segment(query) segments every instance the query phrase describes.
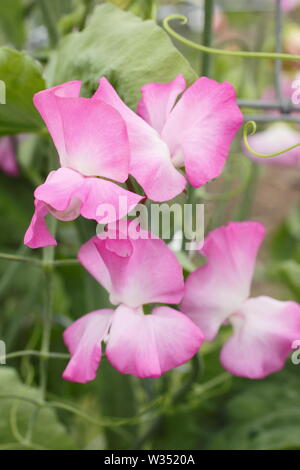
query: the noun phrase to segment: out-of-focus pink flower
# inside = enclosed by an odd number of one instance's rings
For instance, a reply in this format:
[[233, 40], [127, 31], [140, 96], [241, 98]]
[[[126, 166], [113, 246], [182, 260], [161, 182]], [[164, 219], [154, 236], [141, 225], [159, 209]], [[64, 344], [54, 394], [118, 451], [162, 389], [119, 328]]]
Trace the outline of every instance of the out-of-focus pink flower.
[[[289, 124], [279, 122], [281, 123], [274, 123], [265, 130], [247, 138], [252, 149], [259, 153], [266, 154], [272, 154], [290, 147], [300, 142], [300, 132], [293, 129]], [[254, 161], [261, 164], [276, 165], [295, 167], [300, 167], [300, 146], [294, 149], [275, 157], [267, 158], [263, 158], [257, 157], [245, 149], [245, 153]]]
[[[121, 115], [126, 123], [129, 138], [131, 154], [129, 171], [136, 179], [143, 188], [149, 198], [155, 201], [162, 201], [169, 200], [182, 192], [186, 184], [186, 179], [178, 169], [184, 167], [189, 181], [194, 187], [200, 187], [212, 179], [220, 175], [226, 160], [231, 142], [242, 122], [242, 115], [236, 103], [235, 93], [231, 84], [225, 82], [221, 84], [205, 77], [199, 79], [185, 91], [186, 84], [182, 75], [178, 75], [176, 79], [165, 84], [153, 83], [145, 85], [142, 89], [142, 97], [138, 105], [138, 116], [126, 106], [106, 79], [102, 78], [94, 97], [114, 107]], [[178, 97], [184, 92], [184, 93], [177, 103]]]
[[6, 173], [11, 176], [15, 177], [19, 175], [19, 170], [16, 159], [13, 144], [11, 137], [4, 137], [0, 139], [0, 170]]
[[265, 234], [264, 228], [260, 223], [254, 222], [229, 223], [211, 232], [206, 239], [201, 253], [207, 257], [207, 263], [190, 274], [186, 282], [185, 293], [181, 308], [202, 330], [206, 340], [213, 340], [222, 324], [229, 322], [233, 325], [233, 334], [223, 347], [221, 353], [221, 361], [224, 367], [235, 375], [251, 378], [262, 378], [271, 373], [281, 369], [291, 349], [293, 341], [300, 338], [300, 306], [294, 302], [279, 301], [268, 297], [249, 298], [251, 282], [255, 265], [257, 252]]
[[288, 12], [300, 6], [300, 1], [298, 0], [282, 0], [281, 3], [281, 7], [283, 10], [284, 11]]
[[[272, 124], [265, 130], [247, 138], [252, 149], [259, 153], [266, 154], [273, 154], [297, 144], [300, 140], [300, 134], [289, 124], [282, 122]], [[243, 144], [245, 154], [254, 161], [260, 164], [278, 165], [299, 167], [300, 163], [300, 148], [293, 149], [276, 157], [268, 158], [257, 157], [252, 153], [248, 151]], [[293, 78], [287, 74], [282, 77], [281, 84], [282, 97], [287, 102], [291, 102], [296, 94], [299, 100], [299, 89], [296, 85], [300, 84], [300, 77], [298, 73]], [[277, 100], [275, 89], [274, 87], [268, 87], [261, 96], [262, 100], [272, 102]], [[280, 110], [272, 110], [269, 114], [279, 115]], [[292, 116], [299, 117], [299, 111], [293, 111]]]
[[[281, 91], [283, 100], [285, 104], [291, 105], [293, 98], [294, 93], [295, 95], [296, 89], [294, 85], [296, 82], [297, 84], [300, 79], [299, 73], [295, 74], [294, 73], [294, 77], [286, 74], [283, 74], [280, 85], [281, 85]], [[265, 89], [261, 97], [262, 101], [272, 102], [277, 101], [276, 91], [274, 85]], [[274, 115], [279, 115], [281, 110], [271, 110], [267, 113]], [[299, 116], [299, 111], [293, 111], [292, 115]]]
[[[36, 248], [51, 245], [56, 245], [56, 241], [49, 232], [44, 218], [48, 212], [58, 219], [66, 221], [73, 220], [80, 215], [86, 218], [101, 221], [97, 213], [100, 204], [109, 204], [115, 207], [115, 216], [113, 220], [106, 220], [106, 223], [124, 217], [143, 197], [127, 191], [110, 180], [123, 183], [128, 178], [129, 156], [129, 143], [125, 124], [119, 113], [111, 106], [99, 100], [79, 97], [81, 81], [72, 81], [38, 93], [34, 96], [34, 103], [45, 122], [58, 152], [61, 168], [49, 174], [44, 184], [38, 187], [35, 192], [35, 211], [30, 225], [25, 235], [25, 244], [32, 248]], [[121, 196], [128, 202], [120, 208], [119, 201]]]
[[176, 304], [180, 302], [183, 296], [184, 284], [181, 267], [172, 251], [159, 238], [151, 239], [147, 233], [148, 238], [126, 239], [117, 238], [113, 240], [109, 238], [105, 240], [95, 237], [82, 246], [79, 253], [79, 260], [88, 271], [110, 294], [110, 302], [117, 306], [116, 310], [108, 309], [94, 311], [82, 317], [64, 331], [64, 340], [72, 356], [63, 374], [63, 379], [84, 383], [94, 379], [101, 357], [101, 342], [106, 342], [106, 356], [113, 366], [122, 373], [134, 375], [138, 377], [158, 377], [169, 369], [179, 366], [188, 360], [197, 352], [203, 341], [203, 336], [200, 330], [186, 315], [168, 306], [156, 306], [149, 315], [143, 313], [143, 304], [159, 303]]

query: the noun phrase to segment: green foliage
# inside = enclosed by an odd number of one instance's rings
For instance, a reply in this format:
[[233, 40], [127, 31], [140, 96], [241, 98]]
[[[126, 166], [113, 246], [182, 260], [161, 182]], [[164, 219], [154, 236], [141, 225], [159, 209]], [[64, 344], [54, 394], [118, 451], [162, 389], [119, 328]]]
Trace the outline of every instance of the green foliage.
[[219, 431], [211, 440], [209, 448], [213, 449], [254, 450], [289, 449], [300, 449], [299, 382], [299, 372], [294, 365], [290, 369], [273, 375], [261, 381], [240, 381], [243, 389], [228, 400], [219, 422]]
[[293, 260], [289, 260], [280, 264], [278, 271], [282, 281], [286, 284], [294, 295], [295, 299], [300, 303], [300, 264]]
[[53, 55], [48, 72], [48, 85], [55, 85], [69, 80], [82, 79], [89, 92], [96, 90], [100, 76], [106, 76], [116, 88], [118, 92], [128, 105], [135, 108], [140, 95], [140, 88], [147, 82], [166, 82], [174, 78], [177, 74], [182, 73], [190, 83], [196, 79], [196, 74], [186, 60], [172, 44], [166, 33], [151, 20], [145, 21], [128, 12], [124, 12], [110, 4], [106, 4], [96, 8], [87, 26], [84, 31], [71, 33], [63, 39], [58, 49]]
[[145, 20], [148, 19], [154, 19], [153, 16], [155, 16], [156, 8], [156, 0], [106, 0], [120, 8], [131, 12]]
[[[1, 245], [6, 244], [7, 247], [12, 247], [17, 246], [22, 243], [23, 236], [30, 216], [30, 212], [33, 212], [33, 207], [32, 188], [27, 185], [25, 179], [9, 179], [4, 174], [0, 174], [0, 209], [2, 216], [2, 224], [3, 230], [0, 230], [0, 241]], [[21, 192], [22, 197], [19, 196]]]
[[9, 8], [6, 1], [0, 1], [0, 21], [1, 31], [5, 38], [11, 43], [18, 48], [22, 47], [24, 43], [26, 34], [25, 33], [24, 22], [22, 21], [23, 13], [22, 0], [9, 0]]
[[12, 395], [34, 400], [40, 399], [40, 393], [38, 389], [23, 384], [20, 380], [15, 370], [5, 366], [1, 366], [0, 371], [0, 412], [1, 416], [0, 425], [0, 438], [1, 446], [9, 445], [10, 448], [31, 448], [30, 444], [26, 445], [24, 441], [19, 442], [22, 436], [25, 439], [29, 423], [33, 413], [38, 411], [32, 431], [32, 438], [33, 448], [42, 448], [59, 450], [62, 449], [73, 449], [74, 445], [66, 429], [58, 420], [55, 412], [50, 408], [44, 408], [38, 409], [36, 405], [24, 400], [18, 400], [5, 398], [1, 398], [2, 395]]
[[26, 53], [17, 51], [3, 46], [0, 50], [0, 79], [6, 84], [6, 104], [0, 105], [0, 135], [6, 135], [29, 132], [35, 132], [42, 128], [43, 124], [41, 119], [34, 107], [32, 100], [35, 93], [45, 88], [45, 84], [39, 64]]

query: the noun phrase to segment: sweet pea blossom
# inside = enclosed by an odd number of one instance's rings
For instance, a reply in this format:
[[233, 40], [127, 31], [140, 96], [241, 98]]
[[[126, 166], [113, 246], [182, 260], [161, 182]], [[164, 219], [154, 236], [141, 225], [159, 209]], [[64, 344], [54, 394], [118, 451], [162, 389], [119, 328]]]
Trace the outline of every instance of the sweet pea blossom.
[[[299, 143], [300, 137], [299, 130], [291, 126], [291, 124], [282, 122], [277, 122], [271, 124], [264, 130], [248, 136], [248, 141], [252, 149], [259, 153], [266, 154], [273, 154]], [[275, 157], [267, 158], [258, 157], [251, 153], [242, 143], [245, 154], [255, 162], [264, 165], [270, 165], [296, 167], [300, 167], [300, 148], [296, 148], [283, 153]], [[292, 77], [284, 74], [281, 81], [281, 90], [283, 102], [287, 107], [291, 105], [291, 101], [299, 99], [299, 87], [297, 85], [300, 80], [299, 72]], [[263, 93], [261, 97], [263, 101], [273, 102], [277, 100], [276, 91], [274, 87], [268, 87]], [[271, 110], [267, 112], [272, 115], [280, 115], [280, 110]], [[295, 117], [299, 117], [299, 111], [294, 111], [290, 114]]]
[[288, 12], [300, 6], [300, 1], [298, 0], [282, 0], [282, 3], [281, 8], [284, 10], [282, 11]]
[[0, 139], [0, 170], [11, 176], [15, 177], [19, 175], [19, 171], [18, 166], [16, 160], [15, 153], [11, 137], [4, 137]]
[[259, 222], [243, 222], [239, 223], [230, 223], [211, 232], [206, 239], [201, 253], [207, 258], [207, 263], [190, 274], [186, 282], [184, 298], [180, 308], [202, 329], [206, 340], [210, 341], [215, 337], [222, 324], [229, 322], [233, 328], [233, 333], [221, 350], [221, 361], [225, 369], [235, 375], [250, 378], [263, 378], [267, 375], [282, 368], [287, 357], [290, 352], [293, 341], [300, 338], [300, 305], [294, 302], [286, 301], [279, 301], [269, 297], [249, 298], [251, 281], [253, 274], [257, 252], [265, 234], [264, 227]]
[[[37, 93], [34, 97], [34, 103], [41, 115], [53, 140], [59, 156], [61, 168], [49, 174], [44, 184], [40, 185], [35, 191], [35, 211], [30, 225], [25, 235], [25, 244], [32, 248], [36, 248], [51, 245], [56, 245], [56, 241], [48, 230], [45, 220], [45, 216], [48, 212], [58, 219], [64, 221], [74, 220], [80, 215], [88, 219], [102, 220], [98, 213], [99, 206], [104, 203], [114, 206], [114, 220], [106, 219], [105, 224], [123, 217], [140, 201], [142, 197], [127, 191], [113, 182], [123, 183], [128, 179], [129, 156], [129, 145], [126, 127], [121, 116], [113, 107], [98, 100], [80, 97], [81, 81], [72, 81]], [[127, 200], [127, 204], [119, 205], [120, 196]]]
[[127, 107], [110, 84], [105, 78], [100, 79], [99, 86], [94, 97], [115, 108], [122, 115], [127, 127], [131, 154], [129, 171], [143, 188], [148, 198], [159, 202], [169, 200], [181, 193], [186, 185], [186, 178], [179, 169], [184, 167], [189, 182], [195, 187], [199, 187], [220, 175], [226, 161], [231, 143], [242, 122], [242, 115], [236, 103], [235, 92], [231, 84], [226, 82], [222, 83], [203, 77], [197, 80], [184, 92], [186, 85], [183, 75], [178, 75], [173, 81], [166, 83], [148, 83], [142, 89], [142, 97], [138, 104], [137, 114]]
[[[271, 125], [265, 130], [248, 137], [248, 141], [252, 149], [259, 153], [266, 154], [272, 154], [290, 147], [300, 142], [300, 132], [292, 128], [288, 123], [279, 122]], [[266, 158], [258, 157], [249, 152], [246, 148], [244, 150], [247, 156], [257, 163], [265, 165], [271, 165], [293, 167], [300, 167], [300, 146], [274, 157]]]
[[122, 373], [129, 374], [142, 378], [149, 377], [158, 377], [165, 372], [186, 362], [197, 352], [203, 341], [203, 336], [200, 330], [186, 315], [168, 306], [155, 306], [150, 314], [144, 314], [143, 305], [157, 303], [178, 304], [182, 299], [184, 288], [182, 269], [174, 254], [163, 241], [157, 238], [115, 239], [101, 239], [94, 237], [82, 246], [78, 256], [81, 263], [94, 278], [109, 292], [111, 305], [116, 305], [116, 309], [103, 309], [94, 311], [80, 318], [67, 328], [64, 333], [64, 340], [72, 356], [63, 374], [64, 379], [76, 382], [84, 383], [94, 379], [101, 359], [101, 342], [106, 342], [106, 356], [113, 366]]

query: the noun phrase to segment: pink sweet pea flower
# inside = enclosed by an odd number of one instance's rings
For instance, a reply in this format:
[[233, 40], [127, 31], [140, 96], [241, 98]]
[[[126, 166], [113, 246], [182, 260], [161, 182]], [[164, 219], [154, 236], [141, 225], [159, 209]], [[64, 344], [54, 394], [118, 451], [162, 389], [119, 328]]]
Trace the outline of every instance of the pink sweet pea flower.
[[[222, 171], [229, 152], [230, 145], [243, 120], [242, 115], [236, 103], [235, 91], [229, 83], [219, 83], [205, 77], [199, 79], [185, 91], [186, 84], [182, 75], [178, 75], [173, 81], [166, 83], [149, 83], [142, 88], [142, 98], [138, 104], [138, 112], [139, 116], [127, 107], [107, 80], [103, 78], [99, 81], [100, 85], [94, 97], [114, 107], [122, 116], [126, 123], [129, 139], [131, 154], [129, 171], [143, 188], [148, 198], [159, 202], [172, 199], [183, 191], [186, 185], [186, 177], [178, 170], [184, 166], [187, 178], [193, 186], [200, 187], [212, 179], [218, 177]], [[177, 103], [178, 97], [184, 92], [184, 93]]]
[[190, 274], [186, 282], [184, 298], [180, 308], [202, 329], [206, 340], [210, 341], [215, 337], [222, 324], [229, 322], [233, 325], [233, 334], [223, 347], [221, 353], [221, 361], [225, 369], [235, 375], [250, 378], [261, 378], [282, 368], [290, 352], [293, 341], [300, 338], [300, 307], [296, 302], [280, 301], [267, 297], [249, 298], [251, 281], [255, 265], [257, 252], [265, 234], [264, 227], [258, 222], [229, 223], [211, 232], [206, 239], [201, 253], [207, 257], [207, 263]]
[[15, 152], [12, 141], [11, 137], [4, 137], [0, 139], [0, 170], [11, 176], [15, 177], [19, 175], [19, 169], [16, 161]]
[[300, 6], [300, 1], [298, 0], [282, 0], [282, 2], [281, 7], [283, 11], [288, 12]]
[[[300, 136], [299, 131], [294, 130], [288, 123], [279, 122], [271, 125], [265, 130], [248, 137], [249, 144], [256, 152], [264, 154], [272, 154], [290, 147], [300, 142]], [[266, 158], [257, 157], [244, 148], [244, 151], [248, 157], [257, 163], [265, 165], [271, 165], [292, 167], [296, 167], [300, 168], [300, 147], [297, 147], [276, 157]]]
[[[25, 235], [24, 243], [32, 248], [36, 248], [51, 245], [56, 245], [56, 241], [49, 232], [44, 218], [48, 212], [58, 219], [65, 221], [74, 220], [80, 215], [89, 219], [102, 220], [98, 213], [99, 205], [108, 203], [114, 207], [114, 217], [106, 219], [105, 224], [124, 217], [143, 197], [127, 191], [110, 180], [122, 183], [128, 178], [129, 156], [129, 145], [126, 127], [120, 114], [112, 107], [96, 99], [83, 98], [79, 96], [81, 85], [81, 81], [72, 81], [37, 93], [34, 98], [34, 103], [45, 122], [58, 152], [61, 168], [49, 174], [44, 184], [40, 185], [35, 192], [35, 211], [30, 225]], [[120, 206], [119, 201], [122, 196], [127, 203]]]
[[156, 306], [150, 314], [144, 315], [143, 304], [156, 303], [176, 304], [181, 301], [184, 289], [182, 269], [175, 256], [162, 240], [149, 238], [104, 240], [94, 237], [80, 248], [79, 261], [89, 272], [110, 293], [110, 302], [118, 307], [114, 310], [110, 309], [97, 310], [82, 317], [64, 331], [64, 340], [72, 356], [63, 374], [64, 379], [76, 382], [84, 383], [94, 379], [101, 359], [101, 342], [105, 340], [107, 358], [116, 369], [122, 373], [129, 374], [142, 378], [149, 377], [158, 377], [165, 372], [186, 362], [197, 352], [203, 341], [203, 335], [197, 326], [184, 314], [168, 306]]

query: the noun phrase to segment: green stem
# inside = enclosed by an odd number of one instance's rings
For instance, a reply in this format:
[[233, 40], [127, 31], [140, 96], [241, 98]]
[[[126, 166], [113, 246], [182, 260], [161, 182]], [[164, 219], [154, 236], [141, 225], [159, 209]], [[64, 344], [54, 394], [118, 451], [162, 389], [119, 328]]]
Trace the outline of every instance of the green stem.
[[256, 189], [259, 177], [259, 171], [260, 169], [258, 165], [252, 162], [252, 169], [251, 174], [249, 178], [248, 184], [245, 190], [242, 200], [239, 205], [236, 217], [234, 219], [239, 221], [248, 220], [251, 216], [252, 208], [256, 191]]
[[0, 253], [0, 259], [11, 261], [20, 262], [30, 263], [32, 264], [39, 265], [41, 264], [41, 260], [28, 257], [24, 257], [24, 256], [8, 254], [4, 253]]
[[241, 57], [263, 59], [270, 59], [274, 60], [278, 59], [285, 60], [298, 61], [300, 60], [300, 56], [296, 55], [281, 53], [256, 52], [236, 51], [219, 49], [205, 46], [194, 42], [182, 36], [171, 28], [169, 22], [173, 20], [177, 20], [181, 22], [181, 24], [185, 24], [189, 21], [184, 15], [178, 14], [174, 14], [166, 17], [163, 21], [163, 26], [168, 33], [174, 38], [183, 44], [187, 46], [200, 51], [208, 54], [219, 55], [234, 57]]
[[256, 123], [255, 121], [247, 121], [244, 126], [243, 133], [243, 138], [244, 144], [248, 151], [254, 155], [261, 158], [271, 158], [279, 156], [292, 150], [295, 149], [300, 146], [300, 142], [284, 149], [274, 153], [269, 154], [265, 154], [255, 151], [250, 145], [248, 139], [248, 131], [252, 137], [255, 133], [257, 128]]
[[157, 21], [158, 2], [158, 0], [152, 0], [151, 11], [150, 16], [153, 21]]
[[51, 47], [55, 47], [59, 40], [59, 35], [53, 10], [49, 0], [38, 0], [38, 3], [40, 7], [41, 12], [43, 16], [44, 22], [47, 28]]
[[78, 26], [78, 27], [80, 31], [83, 30], [86, 24], [87, 18], [91, 11], [93, 6], [93, 0], [84, 0], [84, 12], [81, 20]]
[[[196, 190], [192, 185], [188, 185], [187, 192], [187, 198], [186, 203], [187, 205], [191, 205], [193, 206], [197, 201]], [[181, 252], [182, 250], [185, 254], [186, 248], [186, 246], [193, 240], [191, 240], [186, 236], [185, 231], [186, 230], [183, 230]], [[192, 213], [191, 218], [192, 220], [188, 221], [188, 225], [192, 227], [193, 226], [193, 210]], [[185, 223], [186, 225], [186, 220]]]
[[[211, 43], [212, 33], [212, 21], [214, 6], [214, 1], [212, 0], [206, 0], [205, 3], [205, 12], [204, 25], [203, 42], [204, 46], [208, 47]], [[210, 72], [211, 62], [211, 56], [206, 54], [203, 54], [202, 65], [202, 75], [205, 76], [209, 76]]]
[[53, 260], [48, 257], [47, 259], [43, 258], [43, 260], [42, 260], [35, 258], [28, 257], [17, 255], [2, 253], [0, 253], [0, 259], [1, 259], [9, 261], [29, 263], [33, 264], [40, 267], [45, 268], [53, 266], [58, 267], [62, 266], [75, 265], [79, 264], [79, 262], [76, 258], [64, 259]]
[[[55, 246], [51, 246], [43, 249], [43, 259], [46, 284], [46, 299], [43, 323], [43, 330], [40, 361], [40, 388], [42, 400], [45, 400], [47, 383], [48, 355], [50, 351], [50, 346], [52, 323], [52, 314], [53, 292], [53, 264], [55, 252]], [[55, 235], [57, 224], [57, 220], [54, 218], [50, 218], [51, 232]]]
[[[186, 394], [190, 389], [192, 385], [199, 377], [202, 371], [202, 366], [199, 360], [199, 356], [195, 355], [191, 361], [191, 374], [187, 380], [182, 386], [173, 396], [170, 401], [174, 405], [184, 398]], [[143, 435], [139, 438], [134, 447], [135, 451], [141, 449], [144, 443], [145, 443], [155, 434], [157, 430], [161, 425], [168, 410], [162, 410], [161, 414], [156, 417], [148, 428]]]
[[73, 259], [71, 258], [69, 259], [55, 260], [52, 262], [52, 266], [58, 267], [63, 266], [73, 265], [77, 265], [79, 264], [79, 260], [75, 258]]
[[55, 358], [56, 359], [70, 359], [70, 355], [66, 353], [53, 352], [49, 352], [47, 353], [39, 351], [33, 350], [25, 350], [21, 351], [17, 351], [10, 353], [9, 353], [4, 356], [0, 357], [0, 361], [4, 359], [8, 360], [26, 356], [47, 357], [47, 359]]

